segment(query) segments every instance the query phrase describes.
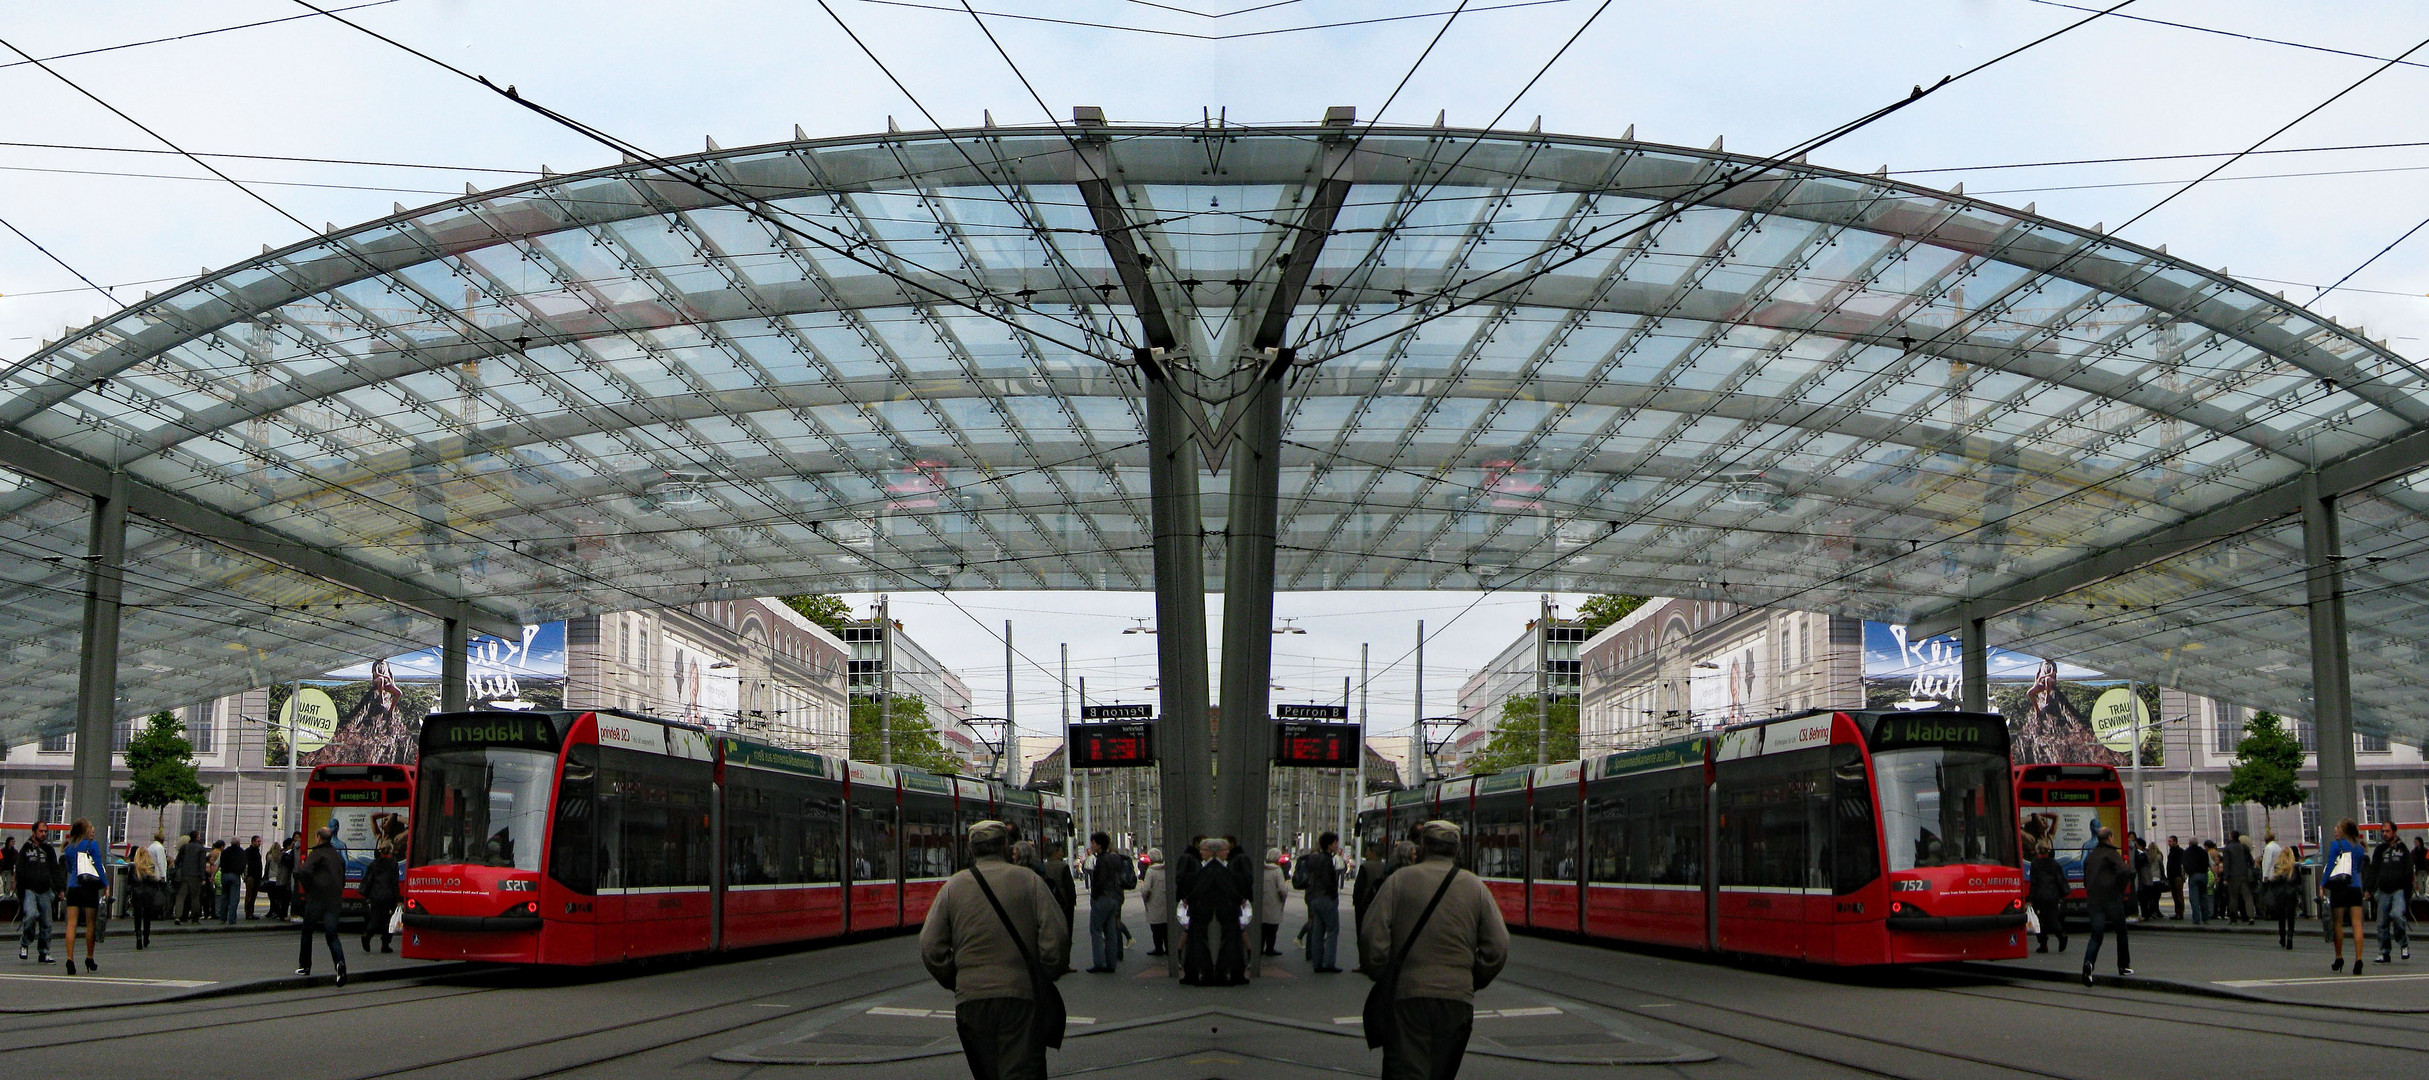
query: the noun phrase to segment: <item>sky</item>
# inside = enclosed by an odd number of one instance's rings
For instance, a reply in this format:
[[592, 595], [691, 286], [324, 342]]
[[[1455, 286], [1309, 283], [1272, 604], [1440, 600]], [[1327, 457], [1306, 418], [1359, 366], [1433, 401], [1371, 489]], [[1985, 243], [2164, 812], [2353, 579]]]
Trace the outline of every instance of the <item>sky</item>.
[[[2043, 0], [1683, 4], [1535, 0], [1404, 1], [986, 0], [976, 21], [956, 0], [827, 0], [822, 4], [666, 4], [359, 0], [344, 14], [394, 45], [285, 1], [189, 2], [19, 5], [0, 29], [0, 311], [0, 359], [13, 360], [125, 303], [310, 234], [537, 174], [613, 165], [615, 156], [433, 62], [515, 86], [519, 95], [660, 153], [820, 136], [979, 123], [1034, 124], [1091, 103], [1118, 123], [1309, 122], [1340, 104], [1387, 123], [1486, 125], [1608, 136], [1763, 153], [1794, 144], [2087, 18], [2089, 10]], [[2120, 235], [2306, 300], [2369, 262], [2315, 306], [2415, 359], [2429, 350], [2429, 230], [2378, 255], [2429, 216], [2428, 12], [2410, 4], [2139, 0], [2010, 56], [1813, 153], [1815, 165], [1894, 175], [2081, 224], [2129, 225]], [[1320, 700], [1373, 644], [1377, 730], [1414, 714], [1408, 653], [1419, 618], [1441, 633], [1429, 650], [1428, 711], [1447, 712], [1459, 677], [1523, 631], [1534, 594], [1286, 594], [1277, 608], [1309, 633], [1277, 637], [1276, 701]], [[1145, 594], [897, 595], [894, 607], [916, 637], [969, 669], [982, 711], [1000, 699], [1001, 620], [1014, 619], [1022, 726], [1054, 716], [1056, 645], [1071, 643], [1076, 673], [1124, 692], [1151, 683], [1152, 638], [1119, 632], [1153, 610]], [[166, 148], [195, 151], [276, 209]], [[2256, 143], [2262, 148], [2179, 195], [2178, 189]]]

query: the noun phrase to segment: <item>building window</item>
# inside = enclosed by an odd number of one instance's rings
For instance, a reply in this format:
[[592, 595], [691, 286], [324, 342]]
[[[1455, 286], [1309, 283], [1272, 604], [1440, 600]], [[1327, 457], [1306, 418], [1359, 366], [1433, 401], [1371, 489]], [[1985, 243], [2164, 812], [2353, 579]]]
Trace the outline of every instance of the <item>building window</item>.
[[181, 810], [179, 830], [181, 835], [207, 832], [208, 818], [208, 804], [188, 803], [181, 805]]
[[195, 754], [214, 753], [217, 709], [217, 700], [211, 700], [188, 708], [186, 720], [187, 735]]
[[117, 753], [124, 753], [129, 747], [132, 736], [133, 721], [129, 719], [120, 719], [113, 724], [112, 737], [112, 752]]
[[2224, 755], [2232, 755], [2236, 753], [2243, 734], [2243, 724], [2236, 715], [2239, 710], [2214, 705], [2214, 752]]
[[2391, 753], [2390, 740], [2386, 734], [2364, 732], [2357, 735], [2357, 751], [2364, 753]]
[[2306, 789], [2301, 810], [2301, 833], [2303, 843], [2316, 846], [2320, 843], [2321, 828], [2319, 799], [2316, 789]]
[[2297, 720], [2296, 725], [2296, 734], [2299, 747], [2306, 754], [2315, 752], [2317, 748], [2316, 741], [2316, 727], [2310, 720]]
[[43, 736], [39, 744], [39, 752], [47, 754], [60, 754], [69, 753], [72, 749], [71, 735], [64, 733]]
[[125, 789], [113, 789], [111, 793], [107, 828], [108, 834], [107, 843], [112, 846], [125, 844], [127, 838], [128, 818], [128, 808]]
[[43, 785], [38, 788], [38, 802], [36, 823], [63, 823], [66, 810], [69, 789], [67, 785]]
[[2388, 822], [2393, 821], [2391, 788], [2387, 785], [2361, 785], [2364, 824]]
[[2226, 837], [2232, 837], [2249, 833], [2250, 829], [2248, 804], [2239, 803], [2222, 806], [2221, 813], [2223, 831]]

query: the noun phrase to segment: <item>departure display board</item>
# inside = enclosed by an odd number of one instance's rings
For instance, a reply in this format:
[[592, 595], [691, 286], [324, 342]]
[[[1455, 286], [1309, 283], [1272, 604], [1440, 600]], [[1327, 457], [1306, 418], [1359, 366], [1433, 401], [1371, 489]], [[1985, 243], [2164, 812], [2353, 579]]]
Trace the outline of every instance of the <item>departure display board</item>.
[[1287, 767], [1347, 769], [1356, 767], [1360, 728], [1356, 724], [1283, 721], [1276, 723], [1274, 765]]
[[1156, 764], [1152, 721], [1143, 721], [1073, 724], [1070, 728], [1070, 767], [1083, 769], [1149, 767]]

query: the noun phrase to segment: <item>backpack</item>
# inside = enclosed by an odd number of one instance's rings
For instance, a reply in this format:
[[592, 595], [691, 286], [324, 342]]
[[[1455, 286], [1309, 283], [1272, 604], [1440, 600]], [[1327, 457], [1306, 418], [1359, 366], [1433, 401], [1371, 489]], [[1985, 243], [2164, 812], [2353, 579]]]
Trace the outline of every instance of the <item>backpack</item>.
[[1136, 887], [1138, 883], [1137, 866], [1135, 859], [1125, 853], [1121, 860], [1121, 886], [1125, 891]]

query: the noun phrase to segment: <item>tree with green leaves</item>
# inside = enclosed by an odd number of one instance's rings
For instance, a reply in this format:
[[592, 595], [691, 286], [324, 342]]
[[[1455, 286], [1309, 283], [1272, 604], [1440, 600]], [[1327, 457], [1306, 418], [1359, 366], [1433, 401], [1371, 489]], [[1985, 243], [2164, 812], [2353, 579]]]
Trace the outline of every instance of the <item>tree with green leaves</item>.
[[[1531, 766], [1537, 763], [1537, 698], [1533, 695], [1505, 699], [1500, 720], [1485, 748], [1469, 760], [1467, 772], [1478, 775]], [[1549, 736], [1551, 762], [1571, 760], [1578, 756], [1579, 706], [1575, 699], [1555, 696], [1546, 708], [1545, 723]]]
[[164, 711], [151, 715], [142, 729], [131, 738], [124, 755], [131, 779], [124, 798], [127, 804], [155, 810], [157, 831], [165, 825], [165, 807], [177, 803], [204, 804], [208, 798], [208, 789], [199, 782], [192, 746], [183, 724], [172, 712]]
[[1574, 622], [1589, 636], [1599, 632], [1641, 607], [1649, 601], [1649, 597], [1621, 594], [1596, 594], [1580, 604]]
[[2281, 718], [2268, 711], [2260, 711], [2245, 723], [2245, 735], [2238, 743], [2229, 781], [2220, 791], [2221, 804], [2258, 803], [2264, 807], [2264, 821], [2272, 832], [2273, 823], [2268, 812], [2302, 803], [2306, 796], [2297, 779], [2305, 757], [2297, 736], [2287, 730]]
[[[929, 718], [924, 700], [916, 695], [896, 695], [890, 717], [892, 762], [947, 776], [958, 773], [962, 764], [944, 745]], [[853, 760], [872, 762], [880, 760], [884, 729], [889, 725], [880, 700], [873, 696], [854, 697], [851, 707], [850, 755]]]
[[827, 594], [807, 594], [782, 597], [781, 601], [799, 614], [840, 637], [846, 625], [854, 622], [850, 609], [839, 597]]

